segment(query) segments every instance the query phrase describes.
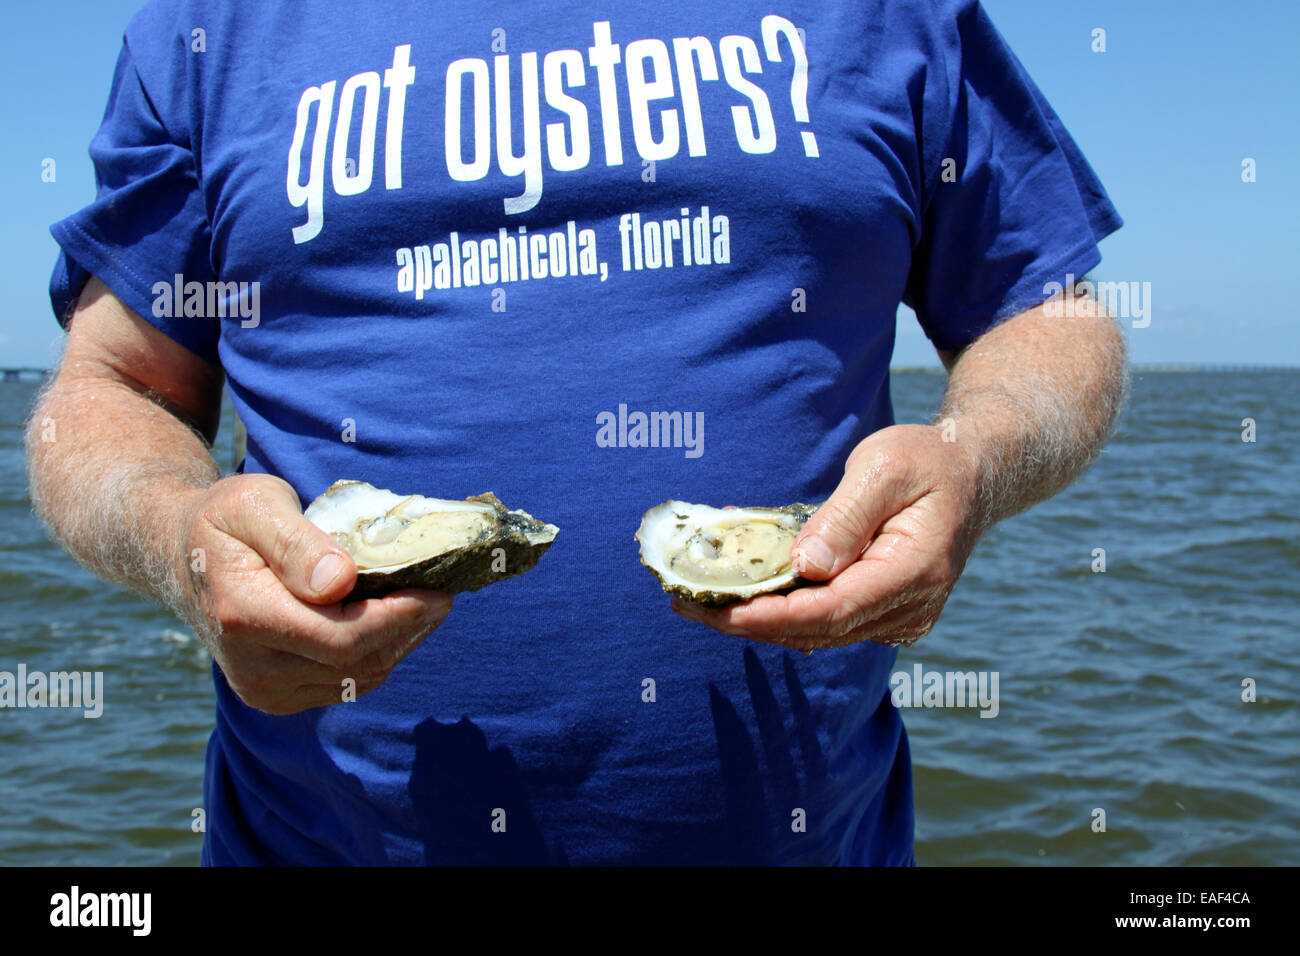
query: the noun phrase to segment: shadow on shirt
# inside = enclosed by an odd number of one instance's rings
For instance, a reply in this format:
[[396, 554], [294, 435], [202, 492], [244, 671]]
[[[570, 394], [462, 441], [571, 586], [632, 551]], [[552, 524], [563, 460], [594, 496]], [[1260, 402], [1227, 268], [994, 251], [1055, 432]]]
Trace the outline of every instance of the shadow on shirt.
[[[812, 723], [810, 707], [790, 654], [781, 657], [795, 738], [804, 771], [802, 775], [796, 771], [794, 751], [781, 709], [764, 667], [752, 647], [743, 651], [744, 671], [759, 734], [758, 748], [734, 704], [711, 681], [709, 687], [711, 708], [717, 738], [725, 809], [723, 823], [729, 857], [738, 865], [773, 863], [821, 862], [807, 848], [821, 843], [816, 834], [807, 834], [808, 822], [825, 819], [820, 807], [826, 774], [826, 761]], [[760, 748], [768, 771], [765, 776], [758, 761]]]
[[[789, 707], [788, 720], [758, 653], [748, 647], [743, 650], [743, 666], [758, 739], [736, 705], [714, 682], [707, 685], [718, 750], [721, 804], [718, 819], [705, 824], [706, 838], [698, 829], [677, 848], [657, 847], [646, 853], [658, 862], [669, 862], [664, 855], [696, 854], [674, 862], [741, 865], [879, 862], [854, 834], [872, 815], [894, 769], [894, 748], [879, 735], [890, 732], [872, 717], [877, 702], [863, 701], [860, 731], [846, 749], [855, 753], [845, 767], [828, 767], [792, 653], [782, 653], [780, 664]], [[491, 746], [484, 732], [468, 718], [448, 724], [429, 718], [414, 729], [415, 758], [409, 787], [426, 865], [497, 865], [532, 866], [565, 865], [569, 862], [560, 841], [545, 837], [533, 812], [523, 774], [508, 746]], [[876, 765], [863, 774], [863, 757]], [[882, 744], [889, 759], [880, 760]]]
[[422, 829], [426, 864], [462, 866], [484, 865], [527, 866], [567, 864], [562, 848], [552, 851], [546, 844], [530, 806], [520, 769], [508, 747], [490, 748], [484, 732], [466, 717], [454, 724], [443, 724], [431, 718], [418, 724], [414, 733], [416, 753], [410, 784], [415, 812]]

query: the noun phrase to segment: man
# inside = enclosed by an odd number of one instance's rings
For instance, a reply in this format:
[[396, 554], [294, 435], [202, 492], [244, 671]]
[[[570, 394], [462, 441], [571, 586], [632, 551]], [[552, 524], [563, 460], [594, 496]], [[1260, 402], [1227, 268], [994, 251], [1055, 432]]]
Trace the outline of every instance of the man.
[[[63, 249], [51, 295], [70, 332], [63, 365], [32, 419], [60, 422], [58, 443], [29, 442], [33, 503], [70, 552], [108, 578], [143, 590], [189, 620], [213, 651], [218, 710], [207, 758], [205, 863], [913, 863], [910, 758], [887, 684], [898, 650], [930, 630], [983, 529], [1068, 484], [1094, 456], [1115, 420], [1124, 384], [1122, 338], [1104, 314], [1047, 315], [1051, 285], [1088, 272], [1120, 219], [1072, 140], [974, 0], [853, 0], [773, 10], [746, 2], [626, 4], [593, 15], [583, 3], [368, 10], [362, 20], [326, 3], [202, 4], [154, 2], [128, 26], [103, 126], [91, 146], [100, 184], [96, 202], [53, 228]], [[420, 590], [348, 603], [356, 568], [333, 540], [302, 519], [300, 507], [340, 477], [448, 499], [489, 491], [562, 529], [536, 570], [455, 600]], [[644, 510], [668, 498], [742, 506], [825, 500], [792, 553], [806, 586], [722, 611], [669, 602], [638, 561], [632, 535]], [[887, 374], [898, 302], [911, 304], [951, 374], [937, 426], [893, 426]], [[249, 437], [242, 474], [220, 479], [210, 456], [224, 375]], [[645, 411], [680, 411], [690, 436], [652, 443], [628, 423]]]

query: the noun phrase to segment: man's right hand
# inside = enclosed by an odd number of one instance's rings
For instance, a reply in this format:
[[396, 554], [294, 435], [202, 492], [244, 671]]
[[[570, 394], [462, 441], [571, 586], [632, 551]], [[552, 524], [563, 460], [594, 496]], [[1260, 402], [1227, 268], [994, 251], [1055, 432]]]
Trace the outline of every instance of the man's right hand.
[[331, 537], [304, 518], [297, 495], [287, 482], [266, 474], [230, 476], [197, 493], [184, 510], [180, 579], [192, 581], [190, 619], [205, 640], [232, 689], [248, 705], [270, 714], [284, 715], [343, 701], [347, 679], [353, 680], [357, 697], [381, 685], [396, 665], [445, 619], [452, 599], [442, 592], [409, 589], [377, 599], [340, 603], [354, 585], [357, 571], [353, 560]]

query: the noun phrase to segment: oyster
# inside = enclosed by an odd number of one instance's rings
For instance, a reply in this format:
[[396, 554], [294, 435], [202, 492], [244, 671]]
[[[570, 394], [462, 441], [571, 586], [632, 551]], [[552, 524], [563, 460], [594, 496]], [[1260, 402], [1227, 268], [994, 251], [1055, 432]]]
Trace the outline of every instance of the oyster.
[[791, 588], [799, 578], [791, 565], [791, 549], [797, 535], [818, 505], [793, 504], [782, 508], [746, 508], [724, 509], [672, 500], [646, 511], [635, 537], [640, 544], [641, 562], [658, 577], [665, 591], [701, 605], [719, 606]]
[[355, 560], [359, 577], [349, 599], [374, 597], [407, 587], [428, 588], [453, 593], [477, 590], [490, 583], [524, 573], [535, 566], [560, 529], [537, 520], [523, 511], [509, 511], [491, 492], [459, 501], [396, 494], [357, 480], [336, 481], [307, 507], [304, 516], [333, 537]]

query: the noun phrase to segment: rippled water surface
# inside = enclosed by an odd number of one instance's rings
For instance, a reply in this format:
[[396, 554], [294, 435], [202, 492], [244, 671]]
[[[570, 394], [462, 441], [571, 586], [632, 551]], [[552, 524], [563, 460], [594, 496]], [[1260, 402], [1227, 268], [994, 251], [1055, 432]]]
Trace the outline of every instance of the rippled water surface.
[[[994, 529], [979, 547], [935, 632], [899, 658], [902, 669], [998, 672], [998, 717], [982, 720], [975, 709], [911, 709], [905, 713], [915, 767], [918, 863], [925, 864], [1300, 864], [1300, 727], [1296, 706], [1300, 675], [1300, 372], [1162, 372], [1136, 374], [1131, 402], [1118, 434], [1091, 472], [1060, 496]], [[206, 656], [187, 629], [143, 600], [99, 582], [48, 541], [26, 502], [19, 429], [37, 386], [0, 382], [0, 670], [102, 670], [110, 689], [105, 719], [87, 720], [70, 710], [0, 710], [0, 863], [124, 864], [197, 862], [200, 837], [191, 831], [191, 811], [201, 804], [203, 755], [214, 707]], [[943, 388], [942, 375], [913, 373], [894, 376], [894, 395], [899, 421], [926, 421]], [[220, 464], [231, 466], [229, 420], [217, 448]], [[1258, 441], [1242, 442], [1242, 419], [1255, 419]], [[1243, 703], [1243, 680], [1257, 686], [1257, 700]], [[1096, 549], [1105, 549], [1105, 573], [1093, 573]], [[1098, 809], [1105, 811], [1105, 833], [1091, 828]]]

